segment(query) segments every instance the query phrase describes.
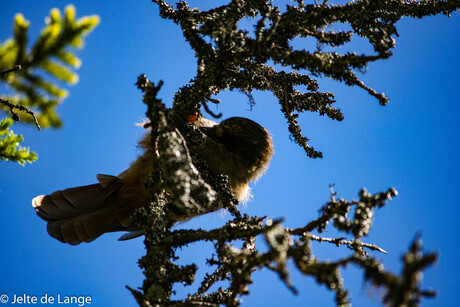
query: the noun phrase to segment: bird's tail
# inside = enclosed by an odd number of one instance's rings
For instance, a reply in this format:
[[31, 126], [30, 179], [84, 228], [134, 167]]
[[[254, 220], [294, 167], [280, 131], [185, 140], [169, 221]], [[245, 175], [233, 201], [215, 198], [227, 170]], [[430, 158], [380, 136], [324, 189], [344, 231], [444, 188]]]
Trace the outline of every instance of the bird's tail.
[[47, 231], [51, 236], [64, 243], [68, 243], [72, 245], [76, 245], [82, 242], [90, 242], [104, 233], [115, 231], [126, 230], [129, 225], [132, 208], [121, 203], [117, 197], [119, 191], [123, 186], [123, 182], [119, 177], [98, 174], [97, 176], [99, 183], [90, 185], [66, 189], [61, 191], [57, 191], [49, 195], [41, 195], [36, 197], [32, 200], [32, 204], [35, 209], [37, 214], [43, 219], [48, 222]]

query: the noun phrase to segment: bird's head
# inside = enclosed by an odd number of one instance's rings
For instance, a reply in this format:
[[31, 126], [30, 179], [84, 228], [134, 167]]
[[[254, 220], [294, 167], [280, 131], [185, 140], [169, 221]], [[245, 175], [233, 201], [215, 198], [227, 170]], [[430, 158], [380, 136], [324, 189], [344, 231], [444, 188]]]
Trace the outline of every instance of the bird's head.
[[246, 177], [249, 181], [260, 175], [267, 166], [273, 153], [273, 146], [270, 135], [266, 129], [257, 123], [249, 119], [240, 117], [231, 117], [212, 127], [201, 127], [200, 129], [209, 139], [206, 141], [208, 149], [213, 148], [212, 151], [208, 151], [207, 155], [207, 159], [216, 171], [220, 171], [231, 176]]

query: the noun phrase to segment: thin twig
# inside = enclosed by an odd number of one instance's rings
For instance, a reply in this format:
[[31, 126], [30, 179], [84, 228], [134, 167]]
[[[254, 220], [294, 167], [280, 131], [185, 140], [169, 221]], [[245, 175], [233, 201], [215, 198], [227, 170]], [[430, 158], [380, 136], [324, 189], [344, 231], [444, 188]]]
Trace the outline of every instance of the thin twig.
[[[13, 120], [15, 121], [19, 121], [20, 117], [19, 116], [14, 110], [15, 109], [25, 112], [29, 114], [34, 118], [35, 124], [39, 131], [41, 128], [38, 122], [38, 120], [35, 113], [31, 110], [26, 107], [21, 105], [17, 105], [12, 103], [7, 100], [0, 98], [1, 103], [9, 108], [12, 115]], [[20, 70], [22, 68], [21, 65], [15, 65], [15, 67], [10, 69], [5, 70], [1, 72], [0, 73], [0, 77], [3, 77], [2, 78], [10, 73]]]
[[306, 233], [308, 234], [305, 234], [309, 239], [314, 240], [320, 242], [327, 242], [335, 244], [338, 246], [341, 245], [347, 245], [351, 247], [356, 246], [369, 248], [369, 249], [374, 251], [376, 250], [383, 253], [387, 254], [387, 252], [383, 249], [374, 244], [372, 244], [360, 242], [353, 240], [346, 240], [343, 238], [328, 238], [315, 235]]
[[14, 68], [5, 70], [1, 72], [0, 73], [0, 77], [4, 77], [5, 76], [12, 72], [19, 70], [23, 69], [22, 68], [21, 65], [16, 65]]
[[17, 105], [10, 102], [1, 98], [0, 97], [0, 102], [6, 106], [9, 107], [12, 114], [13, 120], [18, 121], [20, 120], [19, 115], [13, 110], [16, 109], [25, 112], [29, 114], [34, 118], [35, 124], [39, 131], [41, 128], [38, 122], [38, 120], [35, 113], [33, 111], [26, 107], [22, 105]]
[[[217, 119], [218, 118], [222, 117], [222, 113], [216, 114], [211, 111], [205, 101], [204, 103], [203, 101], [202, 105], [207, 113], [213, 117]], [[207, 100], [209, 100], [214, 103], [216, 103], [213, 100], [209, 99]]]

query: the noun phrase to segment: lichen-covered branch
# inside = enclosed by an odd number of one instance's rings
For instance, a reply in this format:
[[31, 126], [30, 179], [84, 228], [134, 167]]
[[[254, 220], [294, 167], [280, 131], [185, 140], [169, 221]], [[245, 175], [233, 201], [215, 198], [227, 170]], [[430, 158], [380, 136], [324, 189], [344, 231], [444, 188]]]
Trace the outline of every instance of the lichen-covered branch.
[[[341, 110], [332, 106], [335, 101], [333, 93], [320, 91], [316, 78], [327, 77], [365, 90], [384, 106], [388, 101], [385, 95], [374, 90], [358, 78], [358, 73], [363, 71], [369, 63], [391, 57], [397, 31], [394, 24], [404, 16], [419, 18], [435, 14], [450, 14], [460, 7], [455, 1], [405, 1], [399, 0], [354, 1], [343, 5], [323, 4], [305, 4], [300, 0], [283, 9], [276, 6], [270, 1], [232, 0], [226, 5], [205, 11], [192, 8], [183, 0], [174, 6], [162, 0], [152, 0], [159, 6], [161, 18], [173, 20], [179, 26], [197, 57], [197, 73], [190, 83], [181, 87], [175, 94], [172, 108], [168, 110], [156, 96], [162, 84], [154, 85], [144, 76], [140, 77], [137, 84], [144, 94], [143, 100], [147, 105], [152, 149], [155, 155], [151, 177], [146, 184], [151, 193], [151, 206], [137, 210], [132, 222], [145, 229], [147, 254], [139, 261], [146, 278], [140, 290], [130, 289], [140, 306], [216, 306], [220, 305], [239, 306], [242, 297], [249, 294], [253, 273], [263, 268], [273, 271], [293, 293], [300, 292], [290, 280], [287, 262], [292, 262], [301, 273], [334, 292], [337, 306], [350, 306], [349, 294], [342, 277], [342, 270], [352, 264], [362, 270], [367, 281], [384, 290], [383, 302], [391, 306], [415, 306], [424, 297], [432, 297], [434, 293], [420, 289], [420, 274], [436, 260], [436, 254], [422, 252], [418, 237], [403, 258], [403, 269], [400, 275], [386, 271], [374, 252], [386, 253], [384, 249], [372, 243], [363, 242], [371, 229], [376, 209], [384, 207], [398, 193], [392, 188], [374, 195], [362, 189], [357, 200], [337, 199], [332, 187], [330, 200], [321, 208], [318, 218], [297, 227], [283, 227], [284, 221], [245, 215], [241, 215], [236, 207], [237, 202], [228, 187], [226, 176], [210, 173], [205, 162], [187, 150], [202, 141], [201, 137], [186, 119], [199, 113], [201, 107], [212, 116], [208, 103], [221, 103], [213, 96], [226, 89], [238, 90], [249, 95], [255, 90], [270, 91], [278, 100], [292, 137], [305, 151], [309, 157], [316, 158], [323, 155], [308, 144], [309, 140], [302, 133], [298, 120], [300, 114], [306, 111], [315, 112], [340, 122], [343, 118]], [[207, 257], [207, 264], [211, 269], [201, 281], [195, 281], [196, 264], [178, 265], [175, 250], [200, 241], [214, 245], [215, 252]], [[170, 230], [179, 217], [188, 217], [217, 210], [225, 207], [233, 216], [221, 227], [210, 230]], [[344, 245], [348, 248], [340, 259], [333, 261], [321, 259], [315, 255], [312, 242]], [[370, 54], [340, 53], [337, 48], [349, 43], [355, 35], [366, 38], [373, 50]], [[200, 284], [199, 290], [184, 297], [176, 297], [171, 289], [174, 282], [189, 285], [196, 282]], [[314, 39], [318, 43], [315, 50], [298, 49], [292, 40], [297, 37]], [[335, 238], [319, 236], [328, 227], [334, 227], [341, 235]], [[253, 19], [253, 29], [239, 27], [239, 20]], [[256, 247], [256, 238], [264, 239], [265, 248]], [[331, 26], [338, 27], [342, 25], [349, 26], [337, 32]]]
[[[321, 4], [306, 4], [302, 1], [293, 1], [293, 5], [280, 8], [270, 1], [234, 0], [225, 5], [205, 11], [190, 7], [185, 1], [178, 2], [175, 7], [164, 0], [152, 0], [159, 5], [161, 18], [172, 20], [181, 27], [184, 36], [197, 56], [197, 75], [189, 84], [179, 89], [174, 100], [174, 112], [191, 112], [196, 110], [218, 92], [228, 89], [238, 89], [244, 92], [250, 92], [254, 90], [271, 91], [279, 101], [283, 113], [288, 123], [288, 128], [293, 138], [306, 152], [309, 157], [315, 158], [322, 157], [321, 152], [308, 145], [309, 139], [303, 135], [297, 120], [300, 113], [307, 111], [315, 112], [341, 122], [343, 116], [340, 110], [331, 106], [335, 102], [333, 93], [319, 91], [318, 83], [312, 77], [325, 76], [352, 86], [361, 87], [378, 100], [384, 106], [389, 100], [383, 93], [379, 93], [360, 80], [355, 72], [363, 72], [368, 64], [375, 61], [389, 58], [395, 45], [394, 37], [398, 35], [395, 23], [403, 17], [421, 18], [426, 16], [440, 14], [448, 15], [458, 9], [459, 5], [456, 1], [404, 1], [400, 0], [354, 1], [341, 5], [330, 4], [326, 1]], [[375, 54], [358, 54], [354, 52], [341, 53], [339, 48], [350, 42], [354, 35], [366, 38], [373, 48]], [[292, 41], [296, 37], [316, 39], [318, 50], [298, 49]], [[254, 29], [238, 27], [238, 22], [244, 19], [253, 19]], [[288, 73], [281, 69], [273, 69], [273, 63], [294, 71]], [[331, 28], [344, 28], [338, 31]]]
[[[139, 209], [133, 218], [135, 222], [146, 230], [146, 240], [147, 255], [139, 261], [146, 277], [141, 291], [130, 289], [141, 306], [159, 306], [187, 304], [193, 306], [218, 306], [222, 304], [229, 306], [238, 306], [242, 296], [249, 294], [253, 273], [263, 268], [271, 270], [277, 274], [282, 282], [295, 294], [299, 291], [290, 281], [287, 263], [292, 259], [300, 271], [335, 292], [337, 306], [349, 306], [349, 295], [341, 276], [341, 270], [351, 263], [363, 269], [366, 279], [385, 290], [385, 302], [401, 302], [416, 301], [424, 297], [430, 297], [432, 292], [419, 290], [417, 275], [435, 260], [434, 254], [422, 255], [419, 245], [412, 247], [405, 259], [402, 277], [383, 270], [383, 266], [380, 261], [364, 250], [386, 252], [375, 244], [363, 243], [360, 238], [368, 235], [374, 214], [374, 209], [382, 207], [398, 193], [393, 188], [373, 195], [362, 189], [359, 194], [359, 200], [347, 201], [343, 199], [337, 200], [335, 192], [331, 189], [331, 201], [326, 204], [320, 212], [319, 218], [303, 227], [293, 228], [284, 227], [281, 220], [273, 220], [245, 215], [239, 215], [230, 220], [222, 227], [210, 230], [195, 229], [171, 230], [174, 220], [169, 213], [176, 204], [170, 199], [180, 200], [173, 190], [166, 191], [175, 185], [179, 191], [185, 192], [180, 186], [187, 185], [187, 181], [169, 182], [163, 179], [164, 169], [157, 163], [159, 172], [153, 172], [149, 185], [154, 192], [150, 207]], [[175, 250], [200, 241], [212, 242], [216, 252], [208, 258], [208, 265], [215, 268], [212, 273], [207, 273], [196, 293], [191, 293], [185, 298], [173, 300], [172, 284], [177, 283], [189, 285], [195, 282], [195, 275], [197, 268], [195, 264], [180, 266], [174, 263], [178, 260]], [[315, 256], [311, 245], [312, 241], [333, 243], [338, 246], [346, 245], [353, 253], [333, 262], [322, 260]], [[344, 233], [345, 237], [333, 238], [325, 238], [311, 233], [315, 231], [322, 232], [329, 224]], [[261, 253], [255, 243], [258, 236], [263, 236], [268, 250]], [[164, 136], [172, 140], [171, 145], [176, 148], [181, 146], [174, 142], [175, 134], [168, 134]], [[158, 148], [158, 161], [169, 151]], [[243, 247], [237, 247], [237, 243], [243, 241]], [[227, 288], [223, 288], [225, 280], [229, 283]], [[156, 145], [162, 128], [158, 130]], [[182, 164], [172, 164], [180, 169]], [[347, 217], [354, 210], [353, 218]], [[220, 285], [216, 291], [210, 289]], [[187, 210], [197, 210], [193, 206]], [[149, 83], [152, 88], [159, 88]], [[415, 253], [418, 258], [410, 256]], [[348, 240], [345, 236], [352, 236]]]

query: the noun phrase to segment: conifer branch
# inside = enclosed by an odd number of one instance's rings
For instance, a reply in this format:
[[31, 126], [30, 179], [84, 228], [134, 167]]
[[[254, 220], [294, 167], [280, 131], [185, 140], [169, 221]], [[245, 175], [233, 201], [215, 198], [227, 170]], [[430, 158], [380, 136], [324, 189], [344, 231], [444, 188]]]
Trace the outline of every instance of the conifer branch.
[[[27, 109], [35, 114], [32, 120], [25, 118], [26, 123], [40, 123], [42, 127], [60, 127], [62, 122], [56, 112], [56, 107], [68, 96], [68, 92], [53, 81], [47, 81], [46, 78], [51, 77], [63, 81], [68, 84], [75, 84], [78, 80], [78, 75], [71, 70], [79, 67], [81, 62], [72, 51], [71, 47], [76, 48], [82, 47], [84, 37], [98, 24], [99, 20], [98, 16], [89, 16], [75, 19], [75, 8], [71, 4], [65, 8], [63, 17], [58, 9], [52, 9], [48, 18], [46, 26], [32, 46], [28, 50], [28, 33], [29, 23], [21, 13], [15, 15], [14, 22], [14, 29], [13, 38], [0, 43], [0, 68], [7, 67], [22, 67], [22, 70], [14, 69], [16, 73], [7, 75], [2, 72], [0, 81], [9, 85], [13, 91], [7, 95], [2, 95], [0, 98], [8, 101], [14, 105], [22, 106], [26, 109], [20, 110], [31, 114]], [[0, 110], [13, 110], [8, 106], [4, 105]]]
[[13, 120], [10, 118], [5, 118], [0, 121], [0, 160], [16, 162], [23, 166], [27, 162], [31, 163], [37, 159], [36, 153], [29, 151], [29, 148], [24, 148], [19, 145], [23, 140], [22, 135], [16, 135], [9, 129], [13, 123]]
[[[0, 103], [1, 103], [10, 109], [11, 114], [14, 121], [19, 121], [20, 119], [19, 115], [13, 110], [16, 109], [25, 112], [29, 114], [33, 117], [35, 124], [38, 130], [41, 130], [40, 126], [37, 119], [36, 114], [28, 108], [24, 106], [20, 105], [16, 105], [4, 99], [0, 98]], [[1, 72], [0, 73], [0, 77], [4, 77], [8, 75], [8, 74], [22, 69], [21, 65], [16, 65], [14, 68], [5, 70]]]
[[[51, 10], [46, 26], [30, 50], [27, 50], [29, 22], [19, 12], [14, 19], [14, 26], [13, 37], [0, 44], [0, 82], [8, 84], [12, 90], [10, 94], [0, 96], [0, 111], [10, 112], [14, 121], [20, 121], [19, 112], [24, 112], [30, 115], [22, 120], [26, 123], [33, 123], [38, 129], [50, 127], [60, 127], [62, 123], [55, 109], [68, 94], [66, 90], [62, 89], [56, 84], [50, 81], [46, 81], [43, 71], [56, 78], [70, 84], [75, 83], [79, 77], [70, 69], [80, 67], [81, 61], [69, 50], [70, 46], [81, 47], [84, 38], [97, 24], [99, 20], [97, 16], [85, 17], [75, 20], [75, 8], [71, 5], [66, 7], [63, 18], [62, 18], [58, 9]], [[22, 136], [7, 130], [11, 125], [9, 121], [2, 121], [2, 130], [0, 135], [6, 135], [0, 145], [2, 145], [0, 159], [19, 162], [22, 166], [26, 162], [31, 162], [37, 159], [37, 155], [25, 148], [19, 147], [18, 143], [22, 141]], [[2, 70], [6, 67], [14, 68]], [[54, 58], [60, 61], [52, 60]]]

